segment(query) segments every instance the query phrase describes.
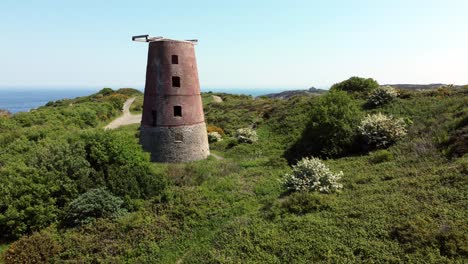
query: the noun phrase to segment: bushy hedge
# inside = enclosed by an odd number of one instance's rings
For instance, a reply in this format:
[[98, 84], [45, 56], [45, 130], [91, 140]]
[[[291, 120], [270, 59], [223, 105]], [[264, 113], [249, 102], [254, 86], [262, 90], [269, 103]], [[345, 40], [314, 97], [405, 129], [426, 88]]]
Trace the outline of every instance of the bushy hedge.
[[292, 163], [297, 160], [305, 156], [336, 157], [346, 155], [354, 151], [356, 137], [357, 133], [356, 126], [359, 122], [362, 116], [362, 112], [358, 103], [345, 92], [341, 91], [335, 91], [327, 94], [323, 95], [312, 105], [310, 113], [310, 120], [301, 137], [285, 154], [286, 158]]
[[56, 221], [62, 209], [80, 194], [97, 187], [105, 187], [115, 195], [132, 199], [147, 198], [158, 195], [165, 185], [165, 181], [162, 175], [156, 173], [150, 161], [149, 155], [142, 151], [135, 138], [128, 137], [126, 133], [98, 130], [91, 130], [72, 136], [57, 137], [53, 140], [48, 138], [42, 139], [37, 142], [31, 142], [24, 138], [14, 141], [8, 151], [1, 156], [4, 165], [0, 167], [0, 190], [2, 194], [0, 198], [0, 233], [2, 238], [14, 238], [43, 228]]
[[295, 165], [293, 165], [291, 174], [285, 174], [284, 186], [291, 191], [317, 191], [325, 193], [331, 193], [343, 188], [342, 184], [338, 183], [343, 175], [343, 172], [336, 173], [332, 173], [328, 167], [319, 159], [314, 157], [308, 158], [306, 157], [301, 160]]
[[366, 115], [368, 116], [363, 119], [358, 127], [360, 133], [363, 137], [367, 144], [373, 147], [382, 148], [387, 147], [394, 143], [401, 138], [407, 134], [406, 125], [403, 119], [385, 115], [381, 113]]
[[122, 207], [124, 201], [118, 197], [114, 196], [104, 188], [98, 188], [89, 190], [79, 196], [71, 202], [68, 205], [65, 209], [64, 217], [62, 222], [64, 226], [72, 227], [90, 223], [99, 218], [116, 218], [127, 212]]
[[5, 264], [32, 263], [50, 263], [54, 258], [58, 254], [63, 250], [62, 246], [54, 236], [54, 235], [46, 231], [45, 231], [35, 233], [30, 236], [25, 236], [20, 239], [12, 244], [4, 254], [3, 259]]
[[368, 99], [367, 104], [370, 106], [378, 106], [386, 104], [394, 100], [398, 95], [398, 94], [397, 90], [390, 86], [384, 86], [376, 89], [371, 92]]

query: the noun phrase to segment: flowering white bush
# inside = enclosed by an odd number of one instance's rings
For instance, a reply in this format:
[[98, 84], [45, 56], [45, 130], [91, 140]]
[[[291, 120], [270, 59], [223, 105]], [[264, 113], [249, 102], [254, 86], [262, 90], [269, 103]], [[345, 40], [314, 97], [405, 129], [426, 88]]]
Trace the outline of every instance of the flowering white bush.
[[217, 141], [222, 141], [222, 136], [217, 132], [211, 132], [209, 133], [208, 134], [208, 140], [210, 143], [219, 142]]
[[250, 128], [240, 128], [242, 129], [237, 129], [236, 133], [236, 137], [239, 142], [242, 143], [251, 143], [249, 144], [256, 142], [258, 139], [256, 131]]
[[372, 91], [368, 99], [368, 104], [371, 105], [376, 106], [385, 104], [391, 101], [396, 98], [398, 94], [397, 90], [390, 86], [384, 86], [376, 89]]
[[286, 174], [284, 184], [287, 189], [294, 191], [317, 191], [327, 193], [331, 193], [343, 187], [343, 186], [337, 182], [340, 180], [343, 175], [342, 170], [338, 173], [332, 173], [329, 169], [319, 158], [311, 157], [312, 158], [305, 157], [292, 167], [292, 174]]
[[387, 116], [381, 113], [377, 114], [367, 115], [361, 122], [361, 123], [358, 127], [359, 132], [364, 138], [369, 145], [375, 146], [379, 148], [382, 147], [386, 147], [392, 144], [407, 134], [405, 126], [405, 122], [400, 118], [394, 118], [391, 116]]

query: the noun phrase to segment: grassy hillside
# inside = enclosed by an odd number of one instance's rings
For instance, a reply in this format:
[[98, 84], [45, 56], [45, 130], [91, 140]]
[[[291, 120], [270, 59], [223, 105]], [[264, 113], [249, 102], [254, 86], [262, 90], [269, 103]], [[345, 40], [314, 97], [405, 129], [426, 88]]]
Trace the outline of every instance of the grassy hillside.
[[[332, 171], [343, 171], [343, 190], [330, 194], [311, 192], [289, 192], [281, 185], [284, 175], [291, 172], [287, 154], [298, 143], [313, 146], [309, 131], [313, 127], [322, 97], [297, 96], [286, 100], [219, 94], [223, 103], [212, 102], [211, 94], [203, 94], [206, 124], [224, 129], [224, 140], [210, 145], [211, 151], [225, 158], [220, 160], [211, 157], [206, 160], [182, 164], [157, 164], [149, 162], [149, 155], [143, 152], [137, 143], [138, 125], [132, 125], [113, 131], [102, 131], [101, 126], [117, 115], [117, 108], [105, 98], [121, 96], [117, 92], [63, 103], [54, 103], [33, 112], [0, 119], [0, 189], [0, 222], [5, 262], [12, 263], [32, 259], [62, 262], [203, 263], [461, 263], [468, 258], [467, 187], [468, 159], [466, 155], [468, 114], [468, 90], [451, 88], [426, 92], [406, 92], [392, 102], [379, 107], [369, 108], [362, 97], [350, 97], [362, 115], [380, 112], [406, 119], [409, 134], [386, 149], [358, 148], [335, 157], [323, 158]], [[91, 189], [103, 186], [115, 197], [108, 202], [118, 209], [118, 214], [100, 217], [88, 224], [70, 226], [63, 220]], [[235, 138], [236, 128], [254, 127], [258, 135], [258, 141], [252, 144], [239, 143]], [[85, 206], [97, 206], [99, 199]], [[302, 151], [315, 151], [312, 147]]]

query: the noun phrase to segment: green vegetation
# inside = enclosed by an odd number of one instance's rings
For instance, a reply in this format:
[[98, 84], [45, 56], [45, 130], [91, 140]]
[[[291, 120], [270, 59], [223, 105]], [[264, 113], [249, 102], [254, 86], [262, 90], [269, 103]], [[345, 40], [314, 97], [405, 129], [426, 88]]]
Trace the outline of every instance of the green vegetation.
[[349, 79], [333, 85], [330, 89], [331, 91], [338, 90], [347, 92], [361, 97], [365, 96], [369, 94], [374, 90], [378, 88], [379, 86], [378, 82], [371, 78], [351, 77]]
[[372, 90], [368, 98], [367, 103], [368, 106], [373, 107], [380, 106], [388, 103], [395, 99], [398, 95], [398, 94], [397, 90], [390, 86], [382, 86]]
[[63, 221], [64, 226], [72, 227], [91, 223], [99, 218], [117, 218], [126, 212], [122, 207], [123, 200], [113, 195], [104, 188], [90, 189], [69, 203], [65, 210], [65, 215]]
[[[220, 160], [211, 157], [206, 160], [182, 164], [154, 164], [137, 143], [138, 125], [123, 127], [113, 131], [103, 131], [101, 127], [115, 117], [121, 107], [114, 105], [111, 98], [129, 97], [125, 94], [107, 91], [89, 97], [55, 103], [31, 112], [0, 118], [0, 233], [5, 244], [10, 244], [3, 254], [5, 263], [23, 263], [25, 259], [37, 261], [85, 263], [92, 262], [172, 263], [464, 263], [468, 257], [467, 192], [468, 157], [466, 153], [468, 116], [468, 90], [445, 87], [442, 91], [410, 92], [374, 109], [367, 109], [365, 91], [352, 97], [338, 90], [318, 97], [299, 96], [283, 100], [221, 94], [223, 103], [204, 102], [207, 123], [218, 128], [211, 130], [225, 132], [223, 140], [210, 144], [211, 151], [225, 158]], [[285, 175], [294, 171], [288, 164], [309, 156], [322, 156], [324, 165], [334, 173], [342, 171], [340, 192], [328, 193], [303, 191], [289, 192], [282, 183]], [[382, 150], [371, 151], [357, 133], [360, 122], [366, 115], [380, 113], [407, 121], [407, 134]], [[76, 214], [93, 207], [91, 224], [63, 226], [61, 221], [73, 207]], [[239, 144], [235, 136], [236, 129], [253, 127], [259, 140], [252, 144]], [[105, 203], [95, 203], [97, 195], [91, 195], [96, 188], [107, 188]], [[304, 143], [304, 149], [298, 148], [299, 143]], [[94, 115], [82, 114], [90, 110]], [[290, 152], [295, 148], [304, 152]]]
[[312, 107], [311, 114], [308, 120], [303, 120], [308, 124], [301, 137], [287, 152], [286, 156], [289, 161], [293, 163], [303, 157], [308, 156], [334, 157], [343, 156], [354, 151], [357, 133], [356, 125], [360, 120], [363, 114], [358, 103], [344, 92], [340, 91], [334, 91], [320, 97]]
[[285, 174], [285, 180], [284, 184], [286, 189], [293, 191], [318, 191], [324, 193], [332, 193], [342, 188], [342, 185], [337, 182], [343, 177], [343, 172], [333, 173], [330, 170], [320, 159], [312, 157], [312, 158], [305, 157], [298, 162], [297, 164], [292, 166], [292, 174]]
[[368, 115], [363, 119], [358, 127], [360, 134], [368, 145], [372, 147], [379, 148], [384, 148], [389, 146], [393, 144], [398, 140], [404, 137], [407, 133], [406, 128], [406, 124], [402, 118], [395, 118], [380, 113]]

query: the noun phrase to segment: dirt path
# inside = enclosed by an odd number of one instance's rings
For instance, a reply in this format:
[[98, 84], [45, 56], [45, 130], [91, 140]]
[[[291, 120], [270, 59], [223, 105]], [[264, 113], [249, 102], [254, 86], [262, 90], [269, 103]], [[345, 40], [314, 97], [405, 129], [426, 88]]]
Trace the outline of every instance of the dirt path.
[[218, 160], [223, 160], [224, 158], [216, 154], [212, 153], [209, 154]]
[[119, 117], [107, 125], [104, 129], [113, 129], [117, 128], [121, 126], [140, 123], [142, 115], [140, 114], [131, 114], [129, 109], [135, 99], [135, 97], [131, 98], [130, 98], [124, 103], [123, 110], [123, 115]]

